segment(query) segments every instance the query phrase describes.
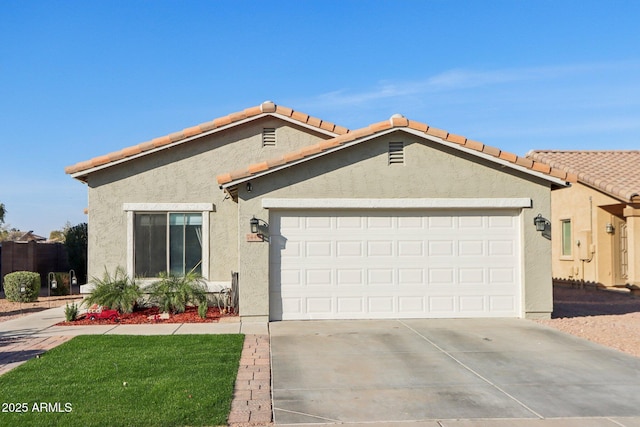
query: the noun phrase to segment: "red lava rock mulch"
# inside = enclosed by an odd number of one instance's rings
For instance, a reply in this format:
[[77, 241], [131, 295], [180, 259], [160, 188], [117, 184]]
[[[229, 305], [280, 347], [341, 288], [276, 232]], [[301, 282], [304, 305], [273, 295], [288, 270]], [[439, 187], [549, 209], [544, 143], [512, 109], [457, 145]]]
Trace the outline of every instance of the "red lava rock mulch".
[[[150, 324], [173, 323], [210, 323], [219, 322], [221, 317], [233, 317], [237, 314], [227, 314], [221, 315], [217, 307], [209, 307], [206, 318], [201, 318], [198, 314], [197, 307], [187, 307], [184, 313], [171, 314], [169, 319], [159, 319], [160, 312], [158, 307], [151, 307], [146, 308], [136, 309], [133, 313], [127, 314], [121, 314], [118, 319], [114, 320], [108, 319], [97, 319], [92, 321], [84, 315], [75, 321], [69, 322], [66, 321], [56, 324], [56, 326], [72, 326], [95, 325], [124, 324]], [[153, 316], [150, 320], [149, 316]]]

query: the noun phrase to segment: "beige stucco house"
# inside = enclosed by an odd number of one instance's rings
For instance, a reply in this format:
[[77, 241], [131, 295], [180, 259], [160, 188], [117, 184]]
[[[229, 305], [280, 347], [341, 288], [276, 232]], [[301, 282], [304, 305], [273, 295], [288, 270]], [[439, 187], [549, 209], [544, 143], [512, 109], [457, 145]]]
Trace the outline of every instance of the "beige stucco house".
[[178, 274], [195, 270], [206, 279], [212, 291], [229, 286], [232, 271], [239, 276], [239, 310], [243, 320], [452, 317], [548, 317], [552, 310], [551, 243], [532, 224], [537, 214], [550, 217], [551, 189], [565, 186], [572, 176], [563, 171], [397, 115], [387, 120], [353, 131], [268, 101], [261, 105], [66, 168], [66, 172], [88, 186], [89, 277], [123, 266], [131, 274], [150, 281], [162, 271]]
[[552, 212], [551, 219], [554, 235], [552, 246], [553, 261], [552, 270], [555, 279], [594, 284], [601, 287], [629, 287], [633, 289], [640, 287], [640, 151], [530, 151], [528, 158], [565, 171], [577, 177], [577, 182], [570, 187], [552, 191]]

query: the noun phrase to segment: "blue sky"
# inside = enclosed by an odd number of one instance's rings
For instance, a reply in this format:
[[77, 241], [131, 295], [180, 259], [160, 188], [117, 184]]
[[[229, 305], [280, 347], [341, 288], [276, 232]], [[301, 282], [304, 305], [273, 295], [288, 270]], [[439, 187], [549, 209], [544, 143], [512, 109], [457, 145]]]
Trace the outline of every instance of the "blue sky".
[[386, 119], [395, 113], [519, 154], [535, 149], [640, 149], [640, 2], [611, 0], [463, 1], [448, 0], [360, 1], [56, 1], [2, 0], [0, 9], [0, 200], [7, 208], [7, 225], [47, 236], [51, 230], [86, 221], [87, 187], [64, 173], [64, 167], [271, 100], [278, 103], [353, 129]]

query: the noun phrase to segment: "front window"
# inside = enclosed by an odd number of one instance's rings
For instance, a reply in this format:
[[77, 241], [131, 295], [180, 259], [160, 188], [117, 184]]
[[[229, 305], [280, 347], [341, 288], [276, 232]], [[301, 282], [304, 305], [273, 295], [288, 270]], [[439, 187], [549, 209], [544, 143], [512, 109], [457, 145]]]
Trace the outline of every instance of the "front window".
[[571, 224], [571, 220], [561, 220], [562, 238], [562, 250], [561, 252], [562, 256], [567, 256], [567, 257], [572, 255], [572, 247]]
[[134, 253], [135, 275], [139, 277], [156, 277], [162, 272], [168, 272], [169, 274], [181, 276], [191, 272], [202, 275], [202, 213], [161, 212], [155, 213], [136, 213], [134, 224]]

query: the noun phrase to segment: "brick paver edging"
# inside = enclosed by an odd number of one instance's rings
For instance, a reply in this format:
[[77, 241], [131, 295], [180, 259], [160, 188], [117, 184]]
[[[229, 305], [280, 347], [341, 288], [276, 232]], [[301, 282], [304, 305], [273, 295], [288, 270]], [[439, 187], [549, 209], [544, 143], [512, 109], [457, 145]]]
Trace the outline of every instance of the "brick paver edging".
[[239, 369], [235, 385], [233, 398], [228, 422], [230, 426], [263, 426], [271, 424], [272, 417], [271, 394], [270, 349], [268, 335], [246, 335], [241, 356]]
[[73, 338], [72, 336], [58, 336], [44, 337], [22, 336], [13, 336], [11, 337], [3, 337], [0, 343], [0, 375], [5, 373], [25, 362]]

